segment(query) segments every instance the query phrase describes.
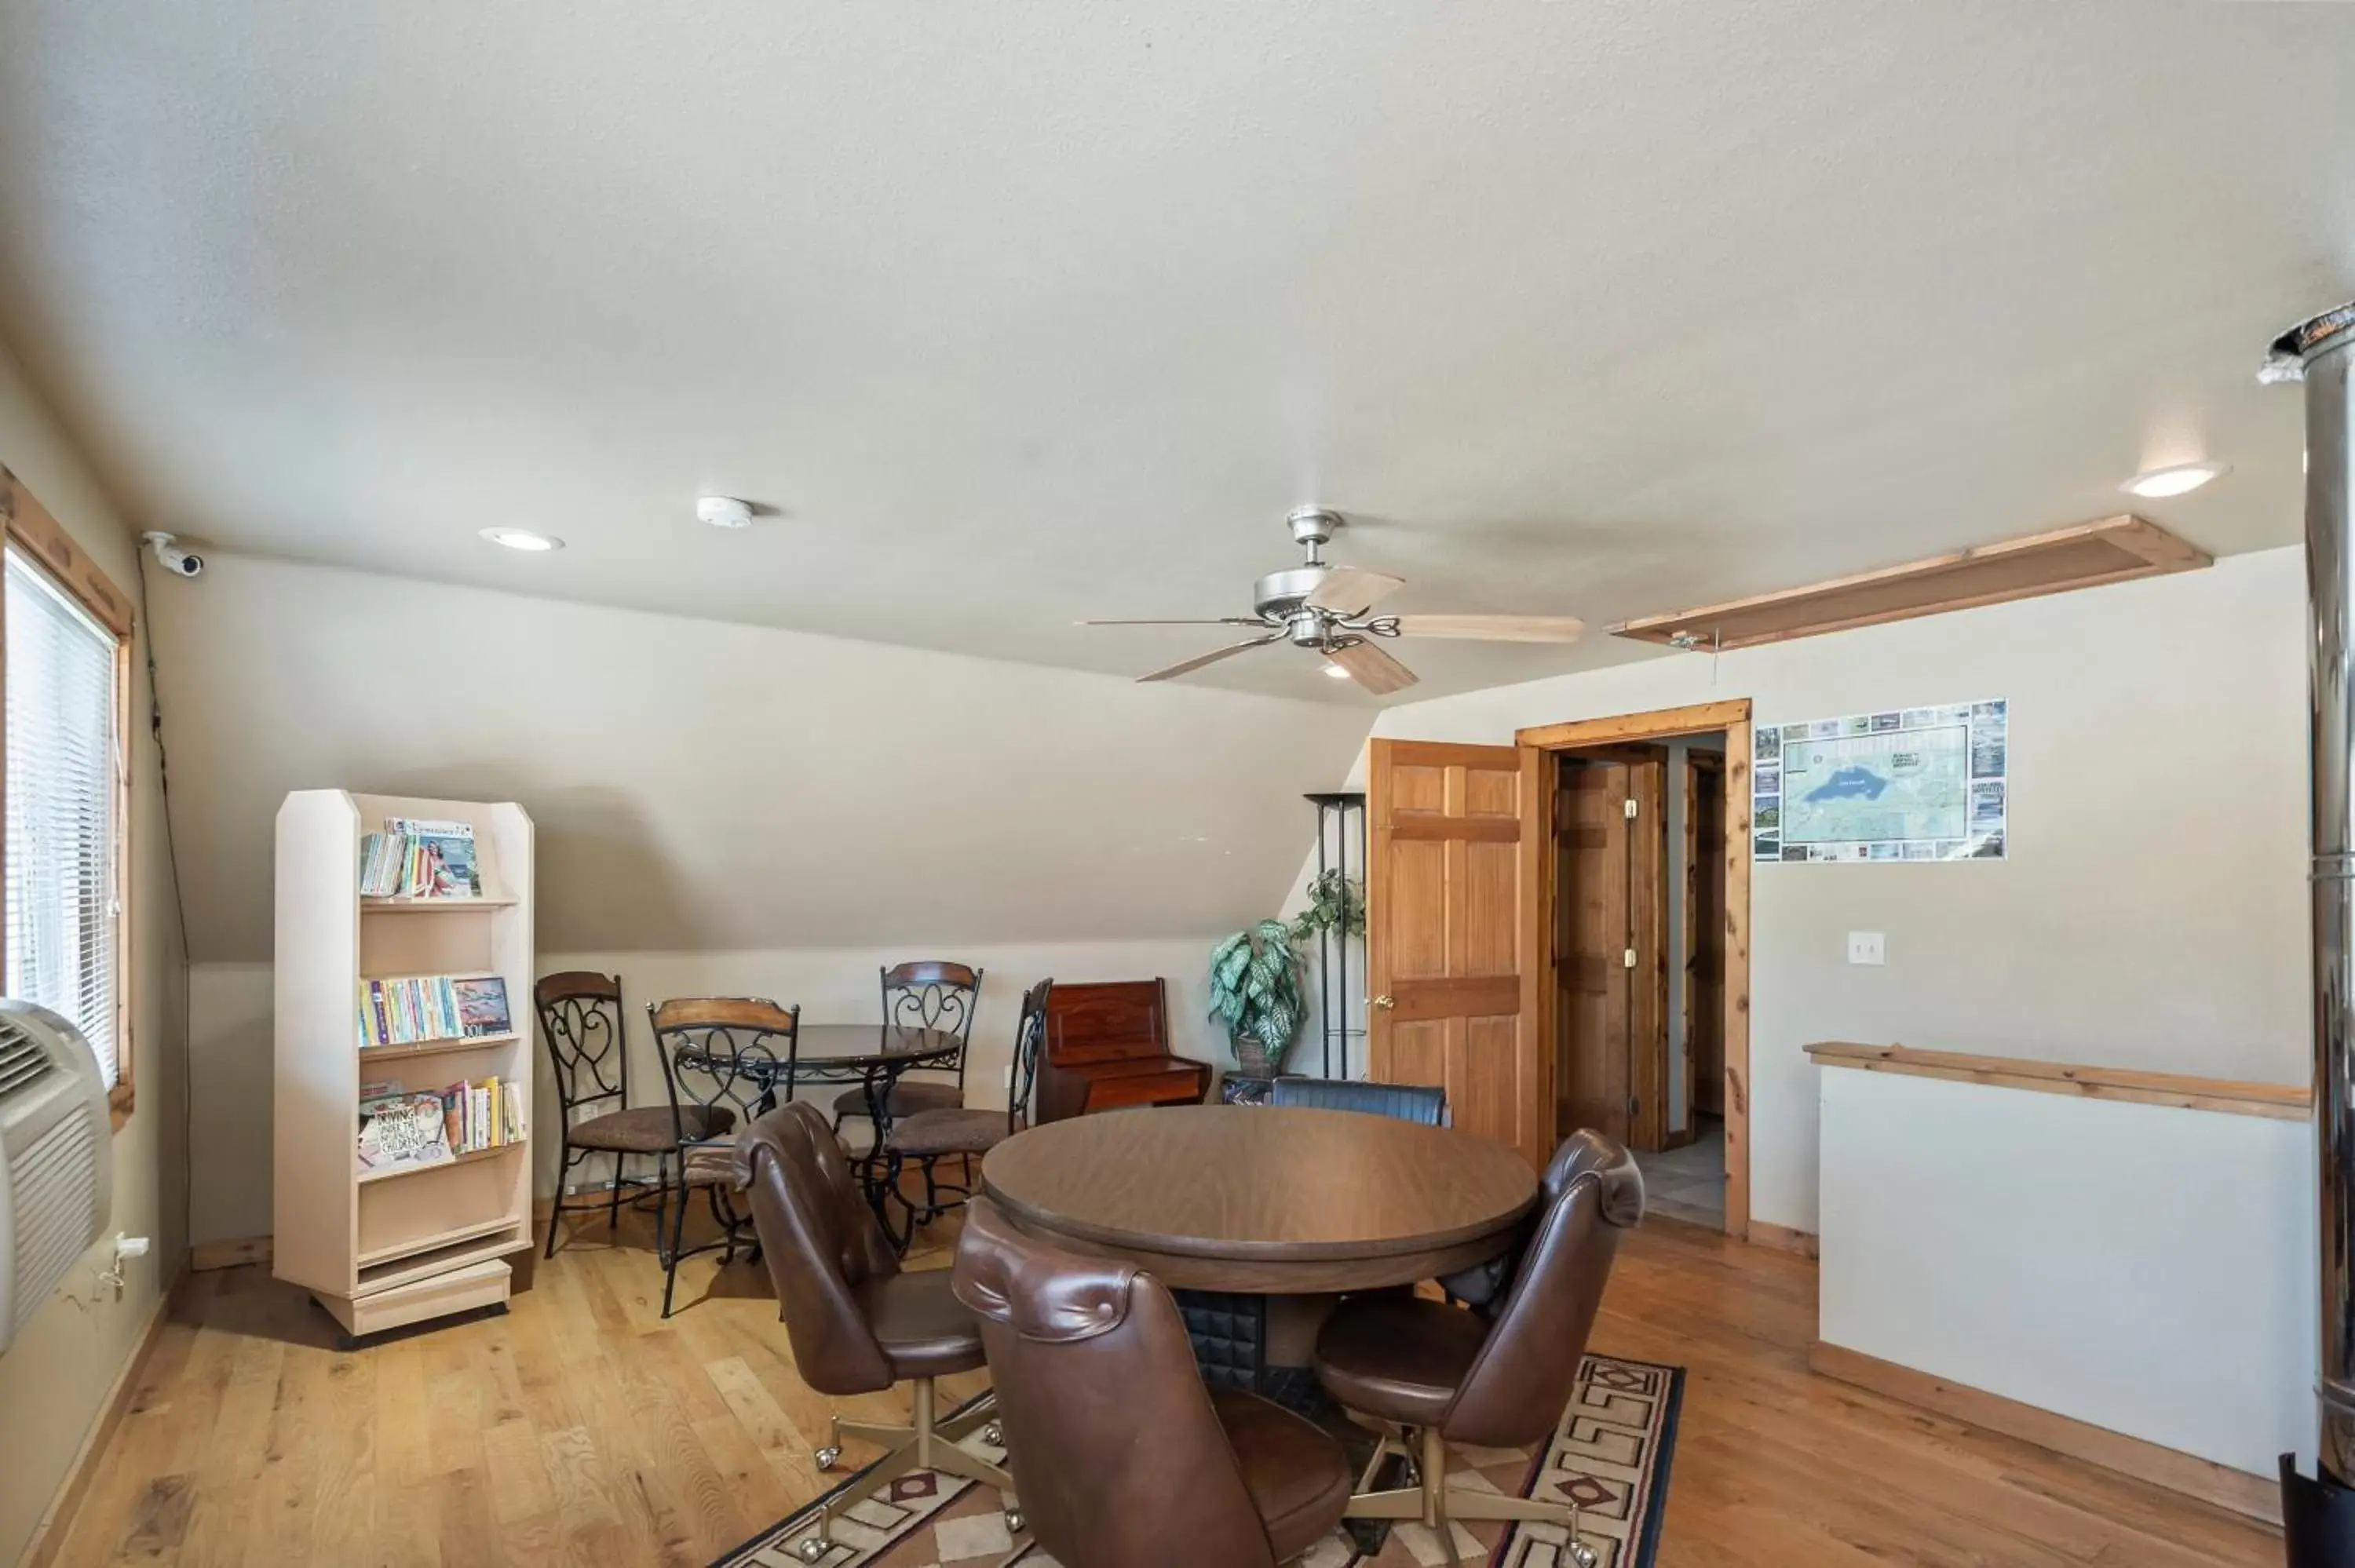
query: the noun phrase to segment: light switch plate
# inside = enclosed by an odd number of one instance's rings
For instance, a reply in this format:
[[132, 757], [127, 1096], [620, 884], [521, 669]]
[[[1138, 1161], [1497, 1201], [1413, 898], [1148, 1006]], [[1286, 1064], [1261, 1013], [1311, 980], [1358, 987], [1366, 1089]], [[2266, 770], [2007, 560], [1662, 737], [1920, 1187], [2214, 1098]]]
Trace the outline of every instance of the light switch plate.
[[1848, 961], [1852, 965], [1883, 966], [1885, 959], [1885, 933], [1877, 932], [1850, 932], [1848, 936]]

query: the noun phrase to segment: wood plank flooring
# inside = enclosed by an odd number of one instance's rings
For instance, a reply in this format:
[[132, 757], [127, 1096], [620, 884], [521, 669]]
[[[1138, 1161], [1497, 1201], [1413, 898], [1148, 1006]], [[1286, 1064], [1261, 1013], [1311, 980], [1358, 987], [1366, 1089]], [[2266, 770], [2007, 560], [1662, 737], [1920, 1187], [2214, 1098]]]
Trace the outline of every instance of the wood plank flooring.
[[[681, 1311], [660, 1320], [661, 1279], [645, 1220], [627, 1220], [618, 1245], [589, 1222], [506, 1314], [346, 1353], [324, 1313], [255, 1266], [190, 1277], [59, 1553], [63, 1568], [128, 1563], [343, 1565], [702, 1564], [820, 1489], [813, 1458], [831, 1406], [797, 1380], [764, 1273], [695, 1258], [681, 1271]], [[1815, 1322], [1815, 1265], [1672, 1222], [1649, 1221], [1623, 1250], [1594, 1339], [1598, 1350], [1689, 1368], [1658, 1568], [1889, 1568], [1890, 1564], [2130, 1568], [2278, 1564], [2279, 1537], [2205, 1506], [1811, 1375], [1803, 1359]], [[845, 1414], [904, 1420], [904, 1399], [881, 1394], [842, 1402]], [[956, 1398], [981, 1385], [979, 1375], [950, 1383]], [[914, 1266], [943, 1266], [947, 1253], [934, 1245]]]

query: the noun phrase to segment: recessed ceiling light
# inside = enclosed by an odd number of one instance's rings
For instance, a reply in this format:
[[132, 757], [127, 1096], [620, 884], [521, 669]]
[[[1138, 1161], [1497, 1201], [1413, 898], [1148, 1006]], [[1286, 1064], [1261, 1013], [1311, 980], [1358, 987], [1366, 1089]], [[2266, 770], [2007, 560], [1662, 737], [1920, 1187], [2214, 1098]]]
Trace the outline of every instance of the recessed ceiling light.
[[1349, 672], [1338, 664], [1327, 662], [1323, 667], [1323, 673], [1329, 678], [1343, 680], [1349, 679]]
[[510, 549], [527, 552], [542, 553], [561, 549], [565, 544], [561, 539], [528, 530], [506, 527], [487, 527], [480, 530], [480, 537]]
[[2230, 464], [2214, 461], [2201, 461], [2168, 466], [2141, 472], [2120, 487], [2125, 493], [2146, 498], [2159, 499], [2182, 495], [2196, 490], [2230, 471]]

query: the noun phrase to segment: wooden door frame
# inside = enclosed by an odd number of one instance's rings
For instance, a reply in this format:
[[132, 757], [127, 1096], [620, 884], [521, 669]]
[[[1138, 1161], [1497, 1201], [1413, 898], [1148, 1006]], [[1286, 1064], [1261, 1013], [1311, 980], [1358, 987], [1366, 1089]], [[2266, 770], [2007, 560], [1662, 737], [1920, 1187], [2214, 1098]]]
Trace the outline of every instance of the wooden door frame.
[[1551, 777], [1560, 752], [1618, 742], [1663, 740], [1722, 729], [1726, 736], [1724, 826], [1726, 934], [1722, 980], [1726, 1185], [1724, 1233], [1747, 1241], [1750, 1234], [1750, 969], [1753, 729], [1751, 699], [1737, 699], [1518, 729], [1514, 738], [1521, 752], [1524, 803], [1547, 814], [1525, 823], [1525, 840], [1534, 837], [1540, 867], [1525, 891], [1527, 925], [1535, 943], [1531, 960], [1522, 963], [1523, 1015], [1533, 1020], [1543, 1049], [1536, 1053], [1550, 1091], [1557, 1046], [1553, 975], [1553, 895], [1558, 870], [1551, 825]]

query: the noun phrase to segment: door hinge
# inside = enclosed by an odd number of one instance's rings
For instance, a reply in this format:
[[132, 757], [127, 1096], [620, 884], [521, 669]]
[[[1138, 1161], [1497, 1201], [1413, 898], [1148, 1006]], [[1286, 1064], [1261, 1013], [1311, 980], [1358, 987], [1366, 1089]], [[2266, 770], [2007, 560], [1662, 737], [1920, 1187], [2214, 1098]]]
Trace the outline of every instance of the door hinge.
[[1630, 797], [1624, 801], [1624, 814], [1626, 819], [1631, 821], [1636, 819], [1638, 815], [1638, 804], [1636, 799]]
[[1638, 959], [1637, 950], [1631, 947], [1625, 949], [1623, 957], [1623, 967], [1628, 969], [1633, 969], [1637, 967]]
[[1640, 1100], [1638, 1097], [1630, 1096], [1627, 1100], [1626, 1110], [1629, 1117], [1633, 1118], [1640, 1116]]

